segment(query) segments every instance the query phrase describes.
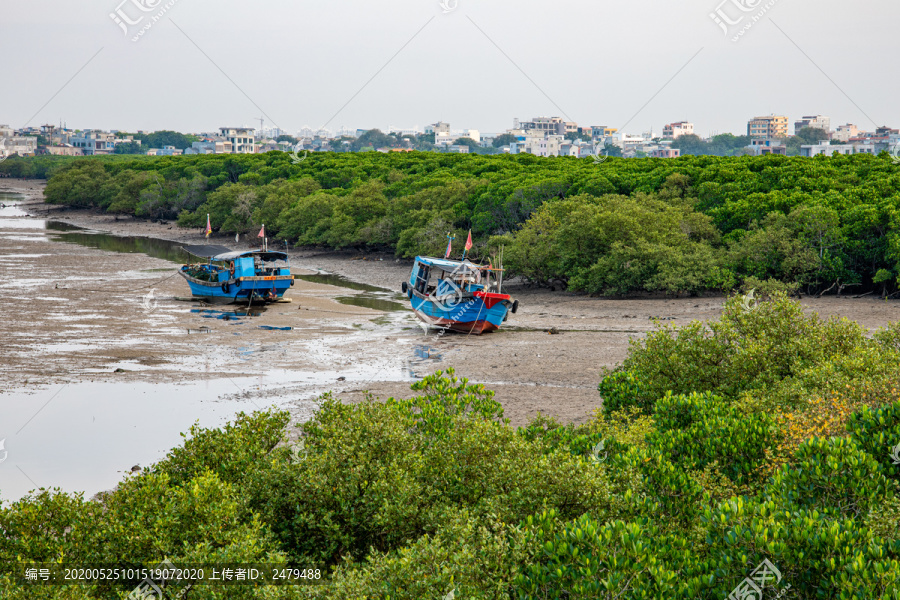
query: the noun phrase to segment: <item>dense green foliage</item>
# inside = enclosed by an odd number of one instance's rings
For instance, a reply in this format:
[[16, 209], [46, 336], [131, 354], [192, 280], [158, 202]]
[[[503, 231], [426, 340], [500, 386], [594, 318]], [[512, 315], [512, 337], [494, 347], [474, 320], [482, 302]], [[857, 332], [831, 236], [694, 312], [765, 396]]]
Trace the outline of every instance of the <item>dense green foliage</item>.
[[[272, 237], [304, 245], [393, 249], [400, 257], [440, 252], [449, 230], [462, 240], [471, 228], [477, 240], [472, 256], [483, 257], [503, 246], [508, 274], [537, 284], [560, 285], [590, 293], [621, 294], [635, 292], [696, 293], [706, 290], [759, 289], [807, 292], [896, 292], [900, 263], [900, 171], [886, 154], [807, 158], [774, 156], [752, 157], [687, 156], [677, 159], [608, 159], [598, 165], [589, 159], [535, 157], [530, 155], [485, 156], [411, 152], [313, 153], [295, 165], [289, 153], [271, 152], [264, 155], [204, 155], [180, 157], [12, 158], [0, 165], [0, 171], [16, 176], [50, 176], [45, 198], [52, 203], [91, 207], [149, 218], [178, 219], [180, 226], [203, 227], [210, 213], [213, 229], [225, 234], [254, 230], [264, 223]], [[397, 138], [372, 131], [364, 134], [373, 143]]]
[[746, 153], [746, 149], [750, 142], [750, 137], [746, 135], [736, 136], [729, 133], [713, 136], [709, 141], [705, 141], [698, 136], [693, 134], [681, 135], [673, 141], [671, 147], [679, 149], [682, 155], [705, 155], [728, 156], [739, 156]]
[[[868, 339], [857, 324], [803, 315], [797, 304], [778, 294], [750, 309], [744, 297], [729, 299], [722, 321], [679, 329], [665, 327], [632, 346], [628, 360], [601, 382], [606, 408], [587, 424], [563, 426], [543, 416], [523, 428], [510, 428], [492, 392], [449, 373], [437, 373], [414, 384], [415, 398], [344, 405], [326, 396], [314, 418], [300, 426], [299, 440], [286, 429], [288, 414], [276, 411], [242, 415], [222, 429], [195, 429], [166, 458], [93, 501], [46, 489], [0, 509], [0, 594], [5, 598], [122, 598], [129, 590], [112, 582], [85, 588], [19, 586], [13, 581], [29, 561], [157, 562], [166, 556], [176, 564], [234, 560], [322, 566], [330, 578], [318, 588], [197, 585], [184, 596], [187, 600], [220, 598], [415, 599], [422, 598], [688, 600], [724, 598], [765, 559], [782, 573], [768, 594], [803, 599], [900, 600], [900, 474], [890, 454], [900, 443], [900, 355], [895, 324]], [[833, 436], [795, 425], [816, 414], [823, 393], [840, 408], [829, 412]]]
[[[173, 146], [177, 149], [184, 149], [190, 147], [193, 142], [199, 140], [199, 137], [189, 134], [183, 134], [175, 131], [167, 130], [163, 130], [150, 133], [141, 133], [131, 134], [135, 140], [140, 140], [144, 152], [150, 148], [162, 148], [166, 146]], [[119, 135], [125, 136], [130, 134], [124, 133]]]

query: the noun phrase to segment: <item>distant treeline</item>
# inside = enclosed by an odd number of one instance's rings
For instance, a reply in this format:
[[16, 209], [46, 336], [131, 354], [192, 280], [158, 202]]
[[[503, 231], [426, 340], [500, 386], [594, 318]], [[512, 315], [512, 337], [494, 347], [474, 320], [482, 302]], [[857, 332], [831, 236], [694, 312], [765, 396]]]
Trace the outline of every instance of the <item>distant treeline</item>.
[[202, 227], [210, 213], [213, 230], [226, 234], [250, 232], [265, 224], [270, 237], [303, 245], [389, 249], [404, 257], [443, 252], [448, 231], [461, 240], [470, 228], [477, 240], [474, 256], [487, 256], [503, 244], [507, 272], [534, 283], [608, 295], [641, 292], [692, 293], [750, 287], [816, 293], [831, 291], [893, 293], [900, 270], [900, 169], [887, 154], [807, 158], [686, 156], [678, 159], [608, 159], [598, 165], [590, 159], [542, 158], [529, 155], [484, 156], [430, 153], [311, 153], [297, 163], [289, 153], [273, 152], [262, 155], [203, 155], [182, 157], [12, 158], [0, 164], [0, 174], [49, 178], [46, 201], [154, 219], [176, 219], [182, 227]]

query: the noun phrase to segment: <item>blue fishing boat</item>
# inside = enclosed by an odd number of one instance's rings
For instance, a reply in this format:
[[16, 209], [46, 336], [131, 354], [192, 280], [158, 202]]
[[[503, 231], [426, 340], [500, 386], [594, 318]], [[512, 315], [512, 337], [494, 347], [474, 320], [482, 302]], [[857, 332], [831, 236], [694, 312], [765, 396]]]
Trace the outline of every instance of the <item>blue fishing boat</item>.
[[510, 295], [501, 293], [502, 279], [502, 269], [496, 269], [489, 265], [478, 265], [466, 260], [461, 261], [417, 256], [408, 281], [402, 282], [401, 289], [406, 294], [417, 317], [429, 326], [453, 330], [458, 332], [479, 334], [497, 329], [507, 320], [509, 312], [516, 313], [519, 301], [514, 301]]
[[260, 250], [233, 251], [224, 246], [206, 245], [183, 246], [185, 251], [194, 256], [207, 259], [205, 263], [184, 264], [178, 271], [189, 284], [193, 297], [212, 303], [223, 304], [238, 302], [249, 303], [265, 303], [280, 300], [288, 288], [294, 285], [294, 277], [290, 272], [287, 254], [283, 252]]

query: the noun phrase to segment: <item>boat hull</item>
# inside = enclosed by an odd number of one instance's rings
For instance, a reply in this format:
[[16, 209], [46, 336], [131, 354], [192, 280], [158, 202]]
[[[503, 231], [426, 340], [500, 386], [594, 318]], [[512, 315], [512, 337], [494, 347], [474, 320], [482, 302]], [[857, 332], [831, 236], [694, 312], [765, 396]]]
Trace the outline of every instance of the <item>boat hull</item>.
[[507, 303], [503, 302], [496, 302], [489, 307], [483, 299], [475, 297], [462, 299], [457, 304], [443, 306], [426, 296], [413, 292], [410, 299], [413, 310], [419, 319], [430, 326], [468, 334], [473, 332], [477, 335], [487, 332], [497, 330], [505, 320], [509, 310]]
[[292, 285], [294, 280], [292, 275], [282, 276], [248, 277], [220, 282], [210, 282], [194, 278], [181, 270], [179, 273], [183, 276], [189, 285], [193, 297], [210, 303], [219, 304], [261, 302], [270, 302], [279, 300]]

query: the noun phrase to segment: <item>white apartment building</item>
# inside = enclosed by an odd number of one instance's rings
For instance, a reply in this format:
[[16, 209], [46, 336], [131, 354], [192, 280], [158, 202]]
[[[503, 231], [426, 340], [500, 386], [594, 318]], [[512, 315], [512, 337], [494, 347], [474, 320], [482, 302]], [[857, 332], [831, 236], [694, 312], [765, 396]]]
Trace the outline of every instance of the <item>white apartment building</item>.
[[564, 136], [560, 135], [549, 135], [549, 136], [538, 138], [532, 138], [531, 146], [531, 153], [537, 156], [547, 157], [550, 156], [559, 156], [560, 146], [564, 140]]
[[772, 154], [782, 155], [786, 155], [786, 146], [776, 139], [752, 139], [750, 145], [746, 147], [750, 154], [757, 156]]
[[819, 115], [815, 115], [813, 116], [803, 116], [802, 118], [794, 122], [795, 135], [799, 134], [799, 131], [805, 128], [814, 128], [821, 129], [829, 133], [831, 132], [831, 128], [830, 117]]
[[595, 155], [595, 153], [593, 144], [579, 140], [575, 141], [566, 141], [561, 144], [560, 143], [559, 156], [567, 156], [571, 157], [582, 158]]
[[425, 134], [432, 134], [445, 133], [449, 135], [450, 131], [450, 127], [448, 123], [444, 122], [438, 122], [433, 124], [427, 125], [425, 128]]
[[254, 134], [255, 130], [252, 128], [222, 127], [220, 129], [221, 135], [225, 140], [231, 143], [231, 153], [244, 154], [249, 154], [256, 153], [257, 149]]
[[811, 157], [822, 155], [830, 156], [835, 152], [846, 155], [866, 153], [867, 154], [877, 154], [877, 144], [869, 143], [841, 144], [832, 145], [826, 142], [813, 145], [802, 145], [800, 149], [800, 156]]
[[231, 153], [231, 142], [224, 140], [206, 140], [202, 141], [193, 142], [191, 148], [187, 148], [184, 150], [184, 154], [218, 154]]
[[[557, 135], [564, 136], [567, 132], [567, 122], [563, 121], [561, 117], [537, 117], [529, 121], [522, 121], [515, 119], [513, 128], [536, 132], [545, 135]], [[577, 124], [571, 123], [572, 124], [577, 132]]]
[[27, 156], [34, 155], [37, 148], [37, 138], [32, 136], [16, 136], [14, 130], [3, 124], [0, 128], [0, 158], [5, 158], [12, 155]]
[[[116, 145], [116, 136], [112, 133], [100, 131], [95, 131], [88, 129], [70, 138], [72, 146], [81, 149], [84, 155], [88, 156], [97, 155], [107, 155], [113, 153]], [[124, 139], [120, 141], [132, 141], [129, 139]]]
[[452, 136], [449, 131], [436, 131], [434, 133], [435, 139], [434, 144], [437, 146], [447, 146], [451, 144], [456, 138]]
[[165, 146], [161, 149], [156, 148], [152, 148], [147, 151], [147, 156], [176, 156], [184, 154], [182, 149], [177, 149], [173, 146], [169, 145], [170, 146]]
[[663, 128], [663, 138], [675, 140], [682, 135], [694, 134], [694, 124], [686, 121], [682, 121], [666, 124]]
[[861, 133], [856, 125], [848, 123], [837, 127], [836, 131], [832, 135], [832, 139], [842, 142], [846, 142], [850, 139], [856, 137]]

